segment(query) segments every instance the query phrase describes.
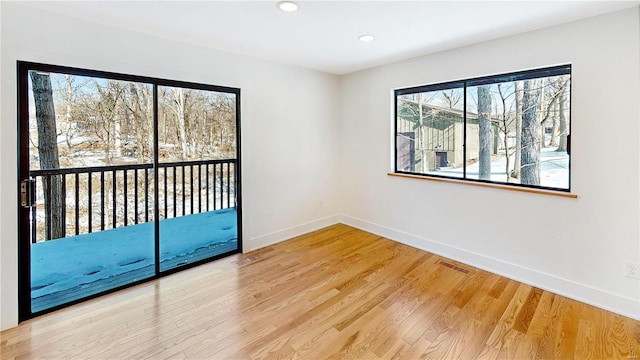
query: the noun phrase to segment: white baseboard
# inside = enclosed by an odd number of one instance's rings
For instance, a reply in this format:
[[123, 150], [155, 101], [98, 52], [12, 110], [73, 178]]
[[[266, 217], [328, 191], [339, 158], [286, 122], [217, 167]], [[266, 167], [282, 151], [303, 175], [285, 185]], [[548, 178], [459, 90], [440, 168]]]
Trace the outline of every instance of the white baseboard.
[[320, 229], [339, 223], [340, 215], [334, 215], [323, 218], [302, 224], [281, 230], [256, 237], [244, 242], [242, 251], [247, 252], [259, 249], [268, 246]]
[[500, 260], [435, 241], [360, 219], [345, 215], [340, 215], [337, 220], [344, 224], [423, 250], [461, 262], [505, 277], [585, 303], [635, 319], [640, 321], [640, 304], [638, 300], [579, 283], [515, 264]]

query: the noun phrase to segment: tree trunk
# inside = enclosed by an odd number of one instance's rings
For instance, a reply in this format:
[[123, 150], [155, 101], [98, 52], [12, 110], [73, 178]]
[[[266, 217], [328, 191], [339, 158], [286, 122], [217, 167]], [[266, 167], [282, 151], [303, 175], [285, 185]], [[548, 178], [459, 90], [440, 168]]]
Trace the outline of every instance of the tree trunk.
[[112, 155], [110, 150], [110, 146], [112, 137], [112, 133], [111, 129], [106, 129], [105, 131], [103, 144], [102, 142], [103, 151], [105, 158], [104, 160], [107, 165], [111, 165], [112, 163]]
[[502, 106], [502, 124], [500, 130], [503, 135], [503, 145], [505, 153], [505, 166], [506, 182], [509, 183], [510, 181], [510, 164], [509, 143], [508, 138], [509, 130], [508, 121], [509, 115], [508, 115], [506, 99], [504, 94], [500, 83], [497, 86], [500, 95]]
[[522, 107], [523, 85], [521, 81], [516, 81], [515, 86], [516, 111], [515, 118], [516, 142], [515, 146], [514, 169], [511, 175], [513, 178], [520, 179], [521, 155], [521, 151], [522, 121]]
[[[146, 104], [145, 108], [146, 112], [146, 116], [144, 120], [146, 124], [148, 131], [146, 132], [147, 136], [145, 151], [145, 157], [153, 157], [154, 141], [154, 134], [152, 122], [153, 122], [153, 111], [154, 107], [153, 102], [153, 95], [151, 86], [143, 86], [142, 89], [143, 98]], [[163, 128], [159, 126], [161, 119], [158, 117], [158, 131]], [[165, 132], [164, 137], [166, 140], [166, 120], [165, 123]]]
[[491, 105], [490, 86], [480, 86], [477, 88], [478, 100], [478, 112], [479, 134], [479, 179], [484, 180], [491, 180], [491, 122], [490, 118], [491, 112]]
[[560, 104], [560, 102], [556, 102], [554, 105], [554, 112], [552, 118], [552, 126], [551, 139], [549, 145], [551, 147], [557, 147], [559, 143], [558, 142], [559, 122], [558, 115]]
[[[57, 141], [56, 119], [50, 75], [32, 71], [30, 74], [35, 105], [38, 134], [38, 153], [40, 164], [40, 169], [56, 169], [60, 168]], [[47, 177], [43, 177], [43, 186], [45, 213], [45, 234], [52, 234], [46, 239], [55, 239], [65, 237], [64, 215], [62, 205], [62, 199], [64, 195], [62, 192], [62, 181], [61, 176], [52, 176], [50, 182], [44, 180]]]
[[523, 109], [522, 114], [521, 167], [520, 173], [521, 177], [521, 184], [540, 185], [540, 166], [539, 162], [540, 152], [540, 123], [537, 115], [539, 96], [538, 82], [535, 80], [528, 80], [524, 82], [524, 90], [522, 102]]
[[[424, 118], [422, 102], [423, 100], [422, 94], [418, 94], [418, 111], [419, 115], [417, 131], [418, 131], [418, 145], [421, 156], [421, 164], [422, 170], [418, 172], [426, 173], [429, 169], [428, 168], [428, 163], [426, 153], [427, 153], [426, 149], [424, 129]], [[226, 145], [224, 148], [226, 149]]]
[[566, 115], [567, 107], [567, 98], [566, 93], [567, 85], [562, 90], [559, 100], [559, 123], [558, 127], [559, 137], [559, 142], [558, 147], [556, 151], [561, 152], [567, 152], [567, 137], [568, 133], [567, 114]]
[[[539, 120], [541, 125], [540, 128], [540, 146], [541, 148], [545, 147], [546, 137], [545, 129], [547, 117], [545, 117], [545, 112], [546, 90], [547, 86], [545, 83], [546, 81], [548, 85], [548, 78], [540, 81], [541, 89], [539, 92], [540, 96], [539, 103]], [[551, 104], [547, 105], [551, 107]]]
[[115, 156], [121, 158], [123, 154], [122, 147], [122, 135], [121, 126], [122, 120], [120, 115], [118, 111], [119, 106], [118, 105], [120, 96], [119, 92], [125, 90], [117, 88], [111, 84], [108, 89], [110, 93], [112, 92], [116, 94], [113, 98], [113, 103], [109, 110], [110, 118], [114, 125], [113, 131]]
[[115, 156], [119, 158], [123, 157], [122, 146], [122, 141], [121, 122], [120, 115], [116, 113], [113, 117], [114, 125], [114, 136]]
[[179, 139], [182, 150], [182, 156], [183, 160], [189, 158], [189, 150], [187, 142], [185, 126], [185, 100], [184, 90], [181, 88], [172, 88], [174, 99], [175, 106], [174, 110], [176, 114], [178, 122], [178, 130], [180, 139]]
[[117, 81], [110, 80], [104, 85], [94, 79], [96, 90], [99, 96], [99, 100], [97, 104], [97, 108], [99, 116], [97, 120], [98, 124], [96, 128], [96, 134], [102, 141], [97, 145], [102, 145], [105, 157], [105, 161], [107, 165], [111, 165], [113, 154], [110, 147], [113, 146], [116, 154], [119, 150], [115, 145], [115, 141], [111, 142], [121, 135], [115, 133], [117, 129], [116, 123], [116, 119], [120, 98], [122, 96], [123, 88]]
[[67, 146], [70, 152], [72, 146], [71, 142], [72, 134], [71, 135], [72, 128], [72, 116], [73, 94], [73, 90], [71, 76], [67, 74], [64, 76], [65, 80], [65, 101], [66, 105], [65, 114], [66, 125], [65, 136]]
[[[153, 144], [153, 133], [150, 126], [147, 108], [148, 105], [146, 100], [145, 89], [146, 85], [142, 85], [140, 89], [133, 83], [131, 83], [129, 89], [131, 96], [132, 106], [130, 107], [135, 125], [136, 141], [136, 153], [138, 162], [141, 163], [148, 162], [151, 156]], [[151, 139], [148, 138], [151, 134]]]
[[70, 123], [72, 115], [73, 93], [73, 88], [72, 86], [71, 75], [66, 74], [68, 75], [64, 75], [65, 81], [65, 91], [66, 89], [65, 96], [66, 104], [65, 119], [68, 123], [68, 127]]

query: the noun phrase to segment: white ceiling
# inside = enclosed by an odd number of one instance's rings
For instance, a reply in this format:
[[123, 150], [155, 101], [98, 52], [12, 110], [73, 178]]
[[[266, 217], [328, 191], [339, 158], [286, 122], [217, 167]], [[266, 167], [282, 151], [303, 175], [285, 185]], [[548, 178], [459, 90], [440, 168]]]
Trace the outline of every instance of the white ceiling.
[[[231, 52], [336, 74], [343, 74], [414, 57], [614, 11], [639, 5], [640, 1], [367, 1], [324, 1], [298, 0], [299, 10], [294, 13], [285, 13], [276, 8], [276, 1], [263, 0], [259, 1], [25, 1], [24, 5], [108, 25]], [[376, 40], [369, 43], [358, 42], [357, 37], [363, 34], [375, 34]]]

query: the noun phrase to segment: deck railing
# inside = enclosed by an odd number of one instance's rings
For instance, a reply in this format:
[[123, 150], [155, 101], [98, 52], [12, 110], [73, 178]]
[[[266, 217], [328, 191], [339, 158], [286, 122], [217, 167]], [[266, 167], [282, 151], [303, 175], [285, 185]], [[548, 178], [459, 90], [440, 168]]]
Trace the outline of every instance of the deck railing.
[[[53, 213], [59, 215], [63, 235], [58, 237], [72, 236], [153, 221], [154, 217], [154, 172], [158, 171], [158, 213], [160, 219], [170, 218], [227, 208], [236, 206], [235, 200], [236, 188], [236, 159], [222, 159], [163, 163], [159, 163], [156, 168], [151, 164], [139, 164], [41, 170], [30, 170], [30, 176], [35, 179], [36, 189], [36, 204], [31, 211], [32, 243], [53, 239], [52, 222]], [[59, 186], [59, 201], [55, 202], [51, 201], [45, 206], [44, 188], [53, 196], [53, 185]]]

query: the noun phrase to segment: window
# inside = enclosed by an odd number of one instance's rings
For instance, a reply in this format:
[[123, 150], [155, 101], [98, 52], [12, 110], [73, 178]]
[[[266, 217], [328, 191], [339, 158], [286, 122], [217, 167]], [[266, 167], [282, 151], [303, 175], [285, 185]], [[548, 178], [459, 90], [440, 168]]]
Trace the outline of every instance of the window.
[[571, 65], [554, 67], [395, 90], [395, 172], [399, 173], [458, 179], [564, 191], [570, 191], [570, 109]]

